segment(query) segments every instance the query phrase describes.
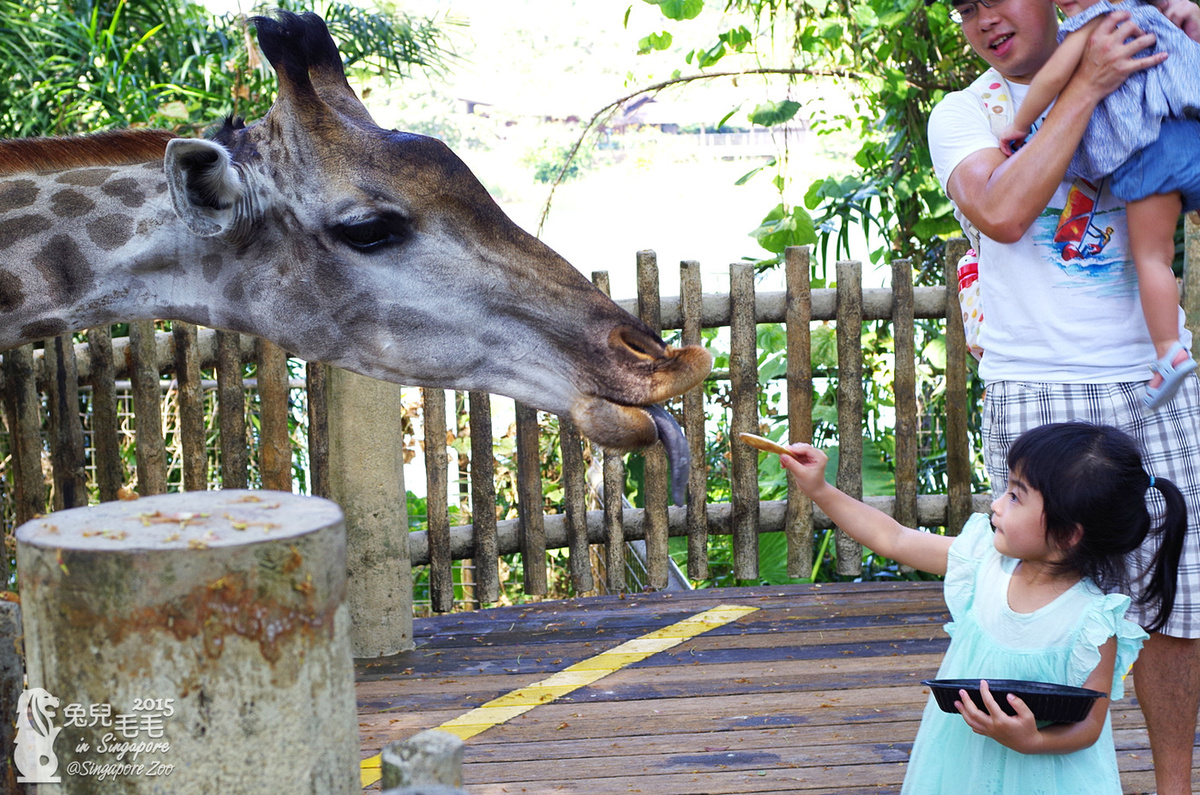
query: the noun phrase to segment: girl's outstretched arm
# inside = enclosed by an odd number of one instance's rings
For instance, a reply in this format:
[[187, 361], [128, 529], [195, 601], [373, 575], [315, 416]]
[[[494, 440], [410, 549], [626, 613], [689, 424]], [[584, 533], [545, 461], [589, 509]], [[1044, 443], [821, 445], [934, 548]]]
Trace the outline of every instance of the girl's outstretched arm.
[[[1003, 713], [992, 694], [981, 684], [986, 711], [978, 709], [969, 697], [962, 696], [955, 706], [975, 733], [990, 737], [1005, 746], [1020, 753], [1031, 754], [1066, 754], [1089, 747], [1097, 741], [1101, 733], [1109, 708], [1110, 698], [1097, 698], [1086, 718], [1078, 723], [1056, 724], [1038, 729], [1032, 713], [1022, 699], [1010, 694], [1009, 701], [1017, 713], [1014, 717]], [[1083, 687], [1110, 694], [1117, 649], [1116, 638], [1111, 638], [1100, 647], [1101, 661], [1089, 676]]]
[[941, 575], [946, 573], [948, 552], [953, 538], [905, 527], [887, 515], [847, 495], [825, 481], [825, 470], [828, 459], [822, 451], [807, 444], [790, 445], [791, 455], [780, 455], [781, 463], [792, 475], [801, 489], [846, 533], [870, 549], [886, 557], [927, 572]]

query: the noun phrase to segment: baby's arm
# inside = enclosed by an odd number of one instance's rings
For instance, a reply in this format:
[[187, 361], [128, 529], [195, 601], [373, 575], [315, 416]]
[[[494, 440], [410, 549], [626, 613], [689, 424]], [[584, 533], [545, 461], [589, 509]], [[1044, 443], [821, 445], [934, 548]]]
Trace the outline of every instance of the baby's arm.
[[1032, 80], [1025, 98], [1016, 112], [1012, 124], [1001, 135], [1001, 147], [1008, 156], [1016, 149], [1012, 144], [1023, 140], [1037, 121], [1067, 84], [1078, 66], [1092, 31], [1103, 17], [1102, 16], [1090, 21], [1080, 29], [1067, 35], [1049, 59], [1038, 71]]
[[946, 574], [948, 550], [954, 538], [904, 527], [887, 515], [847, 495], [825, 481], [825, 470], [828, 459], [823, 452], [807, 444], [792, 444], [792, 455], [781, 455], [781, 464], [792, 474], [800, 488], [846, 533], [870, 549], [886, 557], [921, 570], [936, 574]]
[[[978, 709], [969, 697], [961, 697], [956, 706], [968, 724], [976, 733], [990, 737], [1010, 749], [1027, 754], [1066, 754], [1089, 747], [1099, 739], [1108, 712], [1109, 698], [1097, 698], [1085, 719], [1077, 723], [1057, 724], [1038, 729], [1032, 713], [1024, 702], [1011, 694], [1009, 700], [1017, 713], [1014, 717], [1003, 713], [991, 693], [981, 686], [987, 711]], [[1100, 647], [1101, 660], [1082, 687], [1110, 694], [1117, 649], [1115, 636]]]
[[1200, 42], [1200, 7], [1192, 0], [1157, 0], [1156, 5], [1165, 16], [1188, 36], [1195, 41]]

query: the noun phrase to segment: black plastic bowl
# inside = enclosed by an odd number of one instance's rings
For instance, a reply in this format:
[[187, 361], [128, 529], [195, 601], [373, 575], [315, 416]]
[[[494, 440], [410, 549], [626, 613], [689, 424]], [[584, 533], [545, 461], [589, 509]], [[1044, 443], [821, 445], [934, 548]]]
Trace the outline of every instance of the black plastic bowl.
[[[1042, 682], [1021, 680], [987, 679], [990, 692], [1003, 711], [1010, 715], [1015, 715], [1015, 709], [1008, 703], [1007, 694], [1011, 693], [1022, 699], [1033, 713], [1037, 720], [1058, 723], [1071, 723], [1083, 720], [1088, 714], [1095, 699], [1106, 696], [1101, 692], [1089, 689]], [[980, 689], [980, 679], [943, 679], [939, 680], [923, 680], [922, 684], [930, 687], [941, 710], [948, 713], [959, 714], [954, 705], [960, 698], [959, 691], [964, 689], [977, 707], [986, 711]]]

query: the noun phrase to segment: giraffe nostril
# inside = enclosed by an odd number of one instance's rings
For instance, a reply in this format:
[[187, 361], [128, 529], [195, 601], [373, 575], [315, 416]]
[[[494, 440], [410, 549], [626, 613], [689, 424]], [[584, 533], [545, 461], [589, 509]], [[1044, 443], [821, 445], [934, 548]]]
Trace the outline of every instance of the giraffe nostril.
[[614, 349], [628, 351], [639, 358], [654, 360], [662, 358], [666, 353], [666, 346], [658, 337], [647, 333], [633, 327], [626, 326], [615, 329], [610, 336], [610, 343]]

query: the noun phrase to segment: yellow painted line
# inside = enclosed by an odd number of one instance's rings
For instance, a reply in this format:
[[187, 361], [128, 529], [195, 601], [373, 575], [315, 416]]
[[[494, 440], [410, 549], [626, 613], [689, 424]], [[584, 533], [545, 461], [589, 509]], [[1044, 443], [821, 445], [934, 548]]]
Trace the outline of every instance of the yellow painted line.
[[[435, 728], [458, 736], [465, 740], [541, 705], [549, 703], [579, 688], [590, 684], [624, 667], [671, 648], [706, 631], [722, 626], [760, 608], [733, 605], [721, 605], [619, 645], [568, 667], [526, 687], [509, 692]], [[377, 754], [361, 761], [361, 786], [368, 787], [381, 779], [381, 756]]]

